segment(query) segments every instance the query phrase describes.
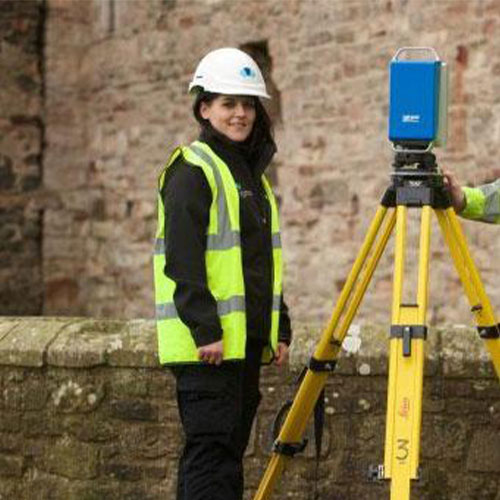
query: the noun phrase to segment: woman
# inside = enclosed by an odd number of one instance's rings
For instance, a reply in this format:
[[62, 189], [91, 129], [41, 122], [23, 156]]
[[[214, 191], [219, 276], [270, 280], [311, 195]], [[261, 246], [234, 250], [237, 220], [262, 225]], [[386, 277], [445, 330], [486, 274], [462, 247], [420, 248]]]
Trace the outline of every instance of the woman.
[[193, 112], [202, 129], [198, 141], [174, 151], [159, 181], [159, 209], [155, 267], [156, 310], [160, 362], [171, 367], [176, 378], [178, 406], [186, 440], [179, 464], [177, 500], [241, 500], [243, 493], [243, 458], [260, 398], [259, 377], [261, 363], [272, 362], [281, 365], [286, 362], [291, 333], [289, 316], [282, 295], [281, 247], [276, 200], [263, 173], [276, 151], [269, 118], [259, 98], [269, 98], [260, 70], [250, 57], [239, 49], [226, 48], [209, 52], [199, 64], [189, 88], [195, 95]]

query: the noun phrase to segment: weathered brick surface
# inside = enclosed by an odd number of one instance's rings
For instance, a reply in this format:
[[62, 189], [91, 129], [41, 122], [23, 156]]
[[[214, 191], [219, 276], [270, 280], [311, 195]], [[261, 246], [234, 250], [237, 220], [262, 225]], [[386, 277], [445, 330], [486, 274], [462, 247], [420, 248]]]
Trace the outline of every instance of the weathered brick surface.
[[[8, 331], [0, 343], [0, 498], [22, 500], [37, 498], [64, 500], [135, 498], [157, 500], [174, 497], [177, 463], [182, 444], [182, 432], [177, 411], [173, 377], [168, 372], [149, 360], [157, 358], [155, 337], [142, 337], [138, 333], [151, 331], [152, 321], [83, 320], [79, 318], [59, 318], [31, 319], [10, 318], [0, 321], [0, 332]], [[427, 347], [429, 361], [425, 370], [421, 452], [422, 479], [414, 486], [412, 498], [451, 500], [497, 499], [500, 492], [499, 469], [500, 392], [498, 382], [484, 353], [484, 347], [473, 329], [450, 328], [430, 331]], [[388, 484], [367, 481], [368, 466], [382, 463], [385, 434], [388, 347], [386, 328], [364, 326], [351, 329], [336, 372], [328, 379], [325, 394], [325, 423], [321, 457], [317, 472], [312, 424], [308, 424], [304, 437], [310, 442], [304, 453], [294, 459], [280, 480], [273, 499], [308, 498], [316, 488], [321, 498], [349, 500], [389, 498]], [[271, 366], [263, 370], [262, 389], [263, 398], [245, 457], [246, 483], [245, 499], [251, 499], [266, 468], [273, 439], [271, 429], [275, 414], [285, 400], [293, 398], [296, 389], [295, 381], [318, 336], [311, 333], [315, 327], [298, 326], [289, 368], [284, 371]], [[24, 327], [40, 353], [26, 356], [25, 344], [19, 341], [19, 333]], [[133, 358], [127, 356], [136, 343], [143, 355]], [[126, 359], [127, 363], [116, 366], [112, 359]], [[116, 358], [109, 357], [111, 343]], [[48, 355], [56, 347], [57, 356]], [[66, 350], [56, 346], [73, 346]]]
[[[450, 67], [449, 147], [438, 152], [439, 162], [451, 166], [464, 182], [479, 183], [497, 177], [500, 171], [495, 165], [498, 122], [499, 53], [498, 48], [499, 13], [496, 0], [435, 2], [423, 9], [420, 0], [382, 2], [313, 0], [182, 1], [153, 0], [149, 2], [29, 0], [1, 2], [2, 58], [8, 71], [2, 73], [0, 161], [0, 307], [2, 312], [39, 312], [41, 307], [40, 275], [41, 213], [43, 209], [43, 249], [44, 311], [50, 314], [140, 317], [152, 317], [152, 274], [150, 258], [155, 221], [155, 188], [157, 176], [173, 145], [191, 140], [197, 134], [185, 88], [197, 62], [207, 50], [226, 45], [240, 46], [251, 52], [265, 68], [275, 101], [269, 109], [275, 119], [279, 153], [270, 172], [281, 200], [286, 267], [286, 294], [293, 317], [306, 322], [326, 321], [389, 179], [391, 155], [386, 138], [388, 73], [387, 64], [399, 45], [433, 45]], [[433, 223], [429, 320], [436, 323], [469, 321], [469, 309], [437, 227]], [[497, 228], [468, 222], [463, 225], [493, 304], [500, 303], [500, 292], [495, 285], [499, 239]], [[359, 312], [360, 321], [388, 321], [392, 287], [393, 247], [390, 242]], [[409, 233], [409, 265], [415, 263], [418, 225], [412, 216]], [[409, 269], [406, 294], [411, 297], [416, 287], [416, 273]], [[43, 193], [37, 192], [43, 162]]]
[[[449, 64], [451, 75], [450, 134], [449, 149], [438, 152], [443, 164], [451, 165], [464, 182], [479, 182], [495, 176], [497, 107], [495, 69], [499, 64], [496, 38], [500, 18], [494, 2], [436, 2], [422, 10], [421, 2], [254, 1], [113, 2], [51, 1], [47, 23], [47, 138], [45, 181], [61, 202], [45, 212], [44, 275], [46, 284], [45, 311], [51, 313], [134, 316], [152, 316], [152, 288], [149, 256], [155, 221], [155, 179], [173, 144], [190, 140], [197, 134], [185, 89], [197, 61], [210, 48], [232, 45], [267, 51], [269, 76], [275, 94], [278, 152], [272, 175], [282, 201], [283, 237], [286, 259], [286, 292], [293, 316], [304, 321], [325, 321], [350, 267], [389, 178], [391, 155], [386, 139], [388, 62], [398, 47], [405, 44], [432, 45]], [[468, 321], [469, 311], [435, 224], [433, 235], [430, 320]], [[491, 256], [498, 252], [498, 229], [466, 223], [466, 232], [494, 303], [500, 303], [500, 293], [494, 285], [498, 268]], [[392, 242], [379, 266], [360, 312], [361, 319], [388, 321], [392, 283]], [[409, 249], [413, 248], [418, 225], [411, 223]], [[407, 273], [408, 291], [415, 287], [415, 273]]]
[[41, 245], [41, 206], [37, 199], [42, 177], [43, 138], [44, 130], [43, 105], [43, 51], [42, 47], [44, 15], [43, 0], [28, 0], [24, 1], [6, 0], [0, 3], [0, 209], [0, 314], [41, 314], [43, 287], [41, 271], [42, 266]]

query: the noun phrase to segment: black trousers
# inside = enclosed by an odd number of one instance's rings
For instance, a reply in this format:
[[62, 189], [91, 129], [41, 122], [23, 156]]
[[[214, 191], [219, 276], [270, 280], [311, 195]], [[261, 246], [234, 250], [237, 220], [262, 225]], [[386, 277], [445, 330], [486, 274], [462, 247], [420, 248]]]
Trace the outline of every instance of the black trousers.
[[249, 440], [253, 422], [261, 397], [259, 389], [260, 365], [262, 350], [262, 344], [248, 341], [245, 360], [241, 362], [223, 362], [220, 366], [208, 365], [186, 365], [173, 369], [177, 384], [177, 397], [180, 416], [185, 436], [185, 445], [179, 461], [177, 493], [177, 500], [242, 500], [244, 484], [243, 473], [243, 456]]

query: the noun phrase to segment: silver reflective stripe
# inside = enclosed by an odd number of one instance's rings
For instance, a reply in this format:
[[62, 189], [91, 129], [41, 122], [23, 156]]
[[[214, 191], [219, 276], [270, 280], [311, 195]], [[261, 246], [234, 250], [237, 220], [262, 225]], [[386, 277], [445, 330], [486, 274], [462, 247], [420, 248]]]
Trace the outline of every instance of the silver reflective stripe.
[[273, 311], [280, 311], [281, 301], [281, 295], [273, 295], [273, 299], [272, 308]]
[[280, 232], [276, 233], [273, 233], [272, 236], [272, 244], [273, 248], [281, 248], [281, 237]]
[[178, 314], [175, 306], [173, 302], [158, 304], [156, 306], [156, 319], [159, 320], [170, 319], [174, 319], [178, 318]]
[[487, 195], [485, 202], [485, 216], [494, 218], [500, 215], [500, 193], [497, 191]]
[[213, 235], [211, 234], [207, 235], [207, 250], [224, 250], [238, 246], [240, 246], [240, 235], [238, 231], [233, 231], [225, 231], [220, 235]]
[[195, 145], [190, 145], [189, 148], [191, 150], [211, 167], [217, 186], [218, 227], [218, 233], [215, 235], [210, 235], [210, 244], [209, 248], [213, 250], [224, 249], [230, 248], [232, 246], [240, 246], [239, 239], [239, 234], [235, 232], [238, 237], [237, 245], [230, 245], [234, 241], [230, 223], [229, 212], [226, 200], [224, 187], [221, 175], [218, 167], [210, 155], [206, 153], [203, 149]]
[[496, 181], [479, 187], [485, 197], [485, 201], [484, 212], [482, 218], [485, 222], [497, 222], [497, 220], [500, 215], [500, 179]]
[[245, 312], [245, 301], [244, 296], [234, 296], [229, 299], [222, 301], [217, 301], [217, 308], [219, 316], [226, 315], [235, 312]]
[[[245, 301], [244, 296], [234, 296], [229, 299], [217, 302], [217, 310], [220, 317], [234, 312], [245, 312]], [[174, 302], [169, 302], [156, 305], [156, 320], [174, 319], [178, 319], [178, 314]], [[273, 302], [273, 308], [274, 306], [274, 300]]]
[[480, 186], [479, 189], [483, 192], [485, 196], [489, 196], [496, 192], [500, 191], [500, 179], [499, 179], [494, 182]]
[[163, 238], [157, 238], [155, 241], [154, 253], [155, 255], [164, 254], [165, 250], [165, 243]]

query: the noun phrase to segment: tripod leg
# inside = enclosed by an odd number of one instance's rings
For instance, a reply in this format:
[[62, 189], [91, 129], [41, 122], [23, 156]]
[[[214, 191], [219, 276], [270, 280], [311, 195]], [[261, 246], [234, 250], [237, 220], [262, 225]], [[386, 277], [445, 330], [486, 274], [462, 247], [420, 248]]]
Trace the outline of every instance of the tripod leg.
[[384, 470], [384, 478], [391, 479], [391, 500], [405, 500], [410, 498], [410, 480], [418, 478], [422, 400], [424, 353], [424, 343], [426, 335], [426, 319], [430, 238], [430, 220], [431, 208], [425, 205], [422, 210], [421, 223], [417, 304], [403, 304], [402, 299], [405, 251], [406, 247], [406, 227], [407, 207], [398, 205], [397, 212], [394, 284], [390, 348], [388, 392]]
[[492, 359], [497, 375], [500, 379], [500, 341], [498, 324], [490, 302], [483, 285], [478, 271], [473, 261], [457, 216], [452, 208], [444, 210], [435, 210], [445, 240], [449, 248], [458, 274], [460, 278], [469, 301], [480, 335], [483, 339]]
[[[387, 212], [387, 207], [380, 206], [371, 224], [364, 241], [341, 293], [328, 324], [313, 355], [313, 359], [320, 362], [328, 362], [333, 369], [340, 350], [342, 342], [369, 283], [371, 277], [384, 250], [395, 223], [395, 211], [391, 213], [385, 224], [379, 239], [374, 244]], [[298, 443], [302, 437], [308, 420], [312, 412], [317, 399], [326, 382], [328, 371], [319, 371], [309, 368], [300, 386], [275, 444], [272, 456], [255, 496], [253, 500], [264, 500], [269, 498], [276, 482], [283, 470], [287, 459], [291, 458], [292, 453], [283, 452], [283, 445]], [[366, 260], [373, 247], [373, 252], [364, 266]], [[341, 317], [345, 318], [338, 328]], [[349, 297], [351, 300], [346, 310]], [[364, 274], [360, 276], [364, 268]]]

